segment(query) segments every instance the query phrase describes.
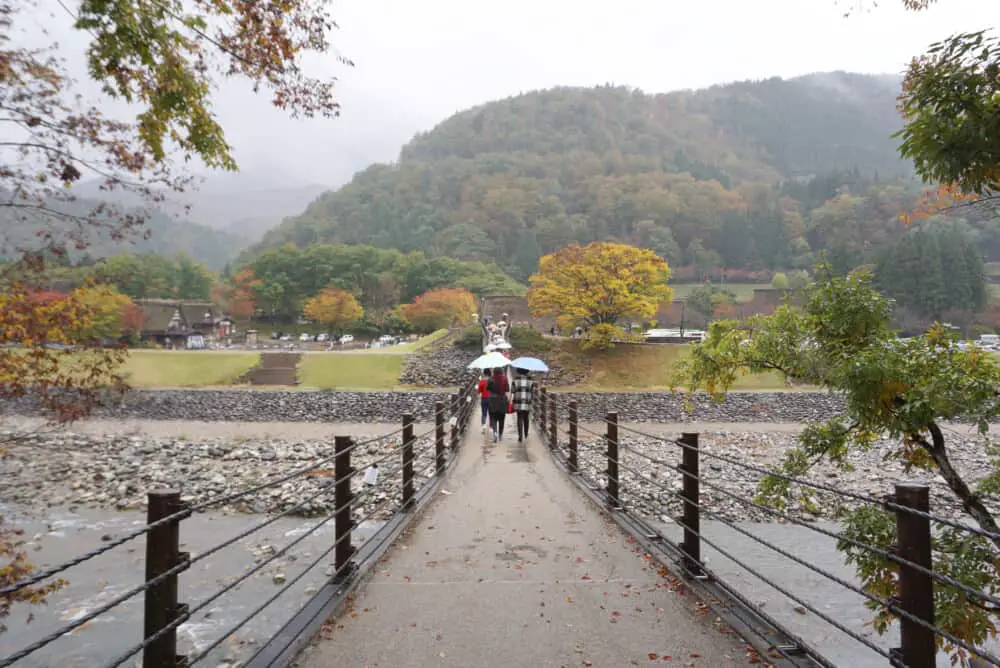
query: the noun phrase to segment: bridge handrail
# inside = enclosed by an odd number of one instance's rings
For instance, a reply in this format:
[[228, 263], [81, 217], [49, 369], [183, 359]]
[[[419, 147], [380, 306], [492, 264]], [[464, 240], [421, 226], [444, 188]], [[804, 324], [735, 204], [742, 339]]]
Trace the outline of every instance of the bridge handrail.
[[[333, 581], [356, 578], [358, 548], [352, 545], [352, 530], [361, 523], [381, 517], [387, 520], [412, 513], [417, 497], [438, 480], [456, 456], [460, 437], [467, 429], [473, 410], [474, 384], [466, 384], [446, 402], [438, 402], [434, 408], [434, 427], [415, 435], [413, 414], [403, 415], [401, 427], [383, 435], [358, 440], [348, 436], [336, 436], [334, 454], [318, 458], [309, 465], [251, 487], [190, 504], [182, 504], [180, 492], [173, 490], [156, 490], [148, 493], [148, 517], [145, 526], [92, 550], [0, 589], [0, 596], [10, 597], [28, 587], [53, 581], [59, 575], [142, 536], [146, 536], [146, 575], [144, 581], [9, 655], [0, 657], [0, 668], [14, 664], [142, 593], [145, 596], [144, 638], [103, 666], [120, 666], [142, 651], [145, 665], [175, 665], [178, 657], [176, 631], [184, 622], [290, 551], [326, 524], [333, 522], [335, 539], [315, 560], [247, 615], [188, 660], [188, 666], [199, 661], [254, 618], [334, 552]], [[178, 576], [190, 567], [256, 533], [283, 518], [300, 513], [318, 498], [333, 493], [334, 507], [303, 533], [191, 607], [177, 602]], [[180, 529], [183, 521], [197, 512], [242, 500], [264, 490], [317, 473], [327, 474], [332, 463], [331, 482], [293, 505], [193, 556], [180, 551]], [[369, 507], [365, 517], [354, 517], [362, 502], [385, 489], [383, 484], [351, 488], [368, 468], [394, 462], [388, 471], [379, 471], [379, 481], [392, 483], [401, 474], [399, 494], [389, 493]], [[400, 448], [366, 463], [365, 467], [355, 470], [351, 465], [351, 454], [360, 448], [400, 438]], [[380, 551], [394, 537], [393, 532], [379, 529], [362, 547], [370, 553]], [[429, 462], [429, 466], [415, 472], [413, 466], [421, 460]]]
[[[943, 586], [995, 610], [1000, 610], [1000, 599], [934, 570], [931, 556], [932, 522], [996, 542], [1000, 535], [930, 513], [928, 488], [924, 485], [896, 484], [895, 494], [880, 499], [809, 480], [699, 448], [698, 434], [690, 433], [676, 440], [622, 425], [616, 411], [590, 419], [605, 426], [604, 434], [589, 428], [579, 419], [578, 403], [543, 389], [534, 404], [535, 424], [552, 453], [570, 474], [608, 507], [610, 514], [624, 524], [638, 527], [675, 552], [688, 576], [708, 580], [772, 627], [781, 630], [788, 646], [775, 646], [769, 637], [764, 642], [794, 663], [793, 655], [804, 653], [822, 665], [833, 665], [801, 639], [795, 636], [707, 567], [701, 557], [701, 542], [713, 547], [718, 553], [815, 616], [896, 665], [933, 666], [939, 637], [947, 644], [990, 664], [1000, 666], [1000, 658], [963, 640], [934, 622], [934, 586]], [[901, 647], [887, 651], [765, 575], [700, 532], [701, 513], [763, 547], [860, 596], [899, 619], [903, 629]], [[765, 503], [740, 495], [699, 472], [699, 457], [719, 460], [758, 474], [821, 492], [858, 505], [896, 513], [897, 550], [886, 550], [842, 533], [825, 529]], [[899, 569], [899, 596], [887, 599], [876, 595], [747, 530], [699, 499], [702, 484], [719, 494], [781, 520], [837, 540], [840, 545], [883, 559]], [[684, 540], [678, 545], [655, 524], [662, 511], [643, 512], [650, 507], [642, 497], [623, 488], [621, 472], [626, 471], [645, 486], [680, 502], [684, 514], [673, 519], [684, 532]], [[679, 465], [648, 454], [620, 436], [620, 432], [678, 447], [683, 462]], [[681, 492], [629, 464], [628, 458], [640, 459], [681, 475]], [[565, 445], [560, 442], [560, 417], [567, 424]], [[596, 455], [602, 463], [587, 462], [586, 457]], [[581, 432], [593, 438], [581, 441]]]

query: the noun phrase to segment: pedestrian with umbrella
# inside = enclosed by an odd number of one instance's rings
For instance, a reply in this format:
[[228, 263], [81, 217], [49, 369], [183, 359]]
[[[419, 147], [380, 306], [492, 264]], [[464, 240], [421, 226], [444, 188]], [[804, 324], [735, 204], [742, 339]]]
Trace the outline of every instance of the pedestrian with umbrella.
[[489, 410], [491, 423], [493, 427], [493, 436], [494, 444], [502, 439], [508, 406], [509, 383], [504, 368], [498, 367], [493, 369], [493, 375], [486, 385], [489, 392]]

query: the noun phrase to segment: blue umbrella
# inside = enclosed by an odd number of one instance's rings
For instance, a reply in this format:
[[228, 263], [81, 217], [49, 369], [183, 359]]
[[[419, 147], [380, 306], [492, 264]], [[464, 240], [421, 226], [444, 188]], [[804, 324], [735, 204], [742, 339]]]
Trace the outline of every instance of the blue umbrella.
[[520, 357], [509, 363], [516, 369], [522, 369], [534, 372], [549, 372], [549, 367], [544, 362], [536, 358], [528, 357]]

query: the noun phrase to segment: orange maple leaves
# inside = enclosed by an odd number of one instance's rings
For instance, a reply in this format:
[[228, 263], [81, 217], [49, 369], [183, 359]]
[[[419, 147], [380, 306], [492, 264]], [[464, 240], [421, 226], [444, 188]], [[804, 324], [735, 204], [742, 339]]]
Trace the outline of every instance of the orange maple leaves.
[[402, 314], [414, 329], [421, 331], [431, 331], [447, 327], [468, 324], [476, 310], [476, 298], [470, 291], [458, 288], [441, 288], [428, 291], [414, 299], [413, 303], [402, 306]]

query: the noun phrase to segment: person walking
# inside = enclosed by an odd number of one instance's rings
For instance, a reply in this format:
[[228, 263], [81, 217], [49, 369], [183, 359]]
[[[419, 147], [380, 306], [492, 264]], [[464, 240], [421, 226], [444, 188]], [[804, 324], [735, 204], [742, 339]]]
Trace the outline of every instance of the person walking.
[[534, 387], [534, 382], [530, 377], [526, 369], [518, 369], [517, 374], [512, 384], [513, 407], [516, 414], [518, 435], [518, 443], [528, 438], [529, 423]]
[[487, 384], [487, 388], [490, 394], [489, 399], [489, 410], [494, 442], [498, 442], [502, 439], [506, 414], [507, 414], [509, 385], [504, 369], [496, 368]]
[[490, 421], [490, 426], [492, 430], [492, 422], [489, 411], [489, 398], [490, 394], [487, 386], [491, 377], [491, 370], [484, 369], [480, 380], [477, 387], [477, 391], [481, 398], [481, 428], [483, 433], [486, 433], [488, 418]]

